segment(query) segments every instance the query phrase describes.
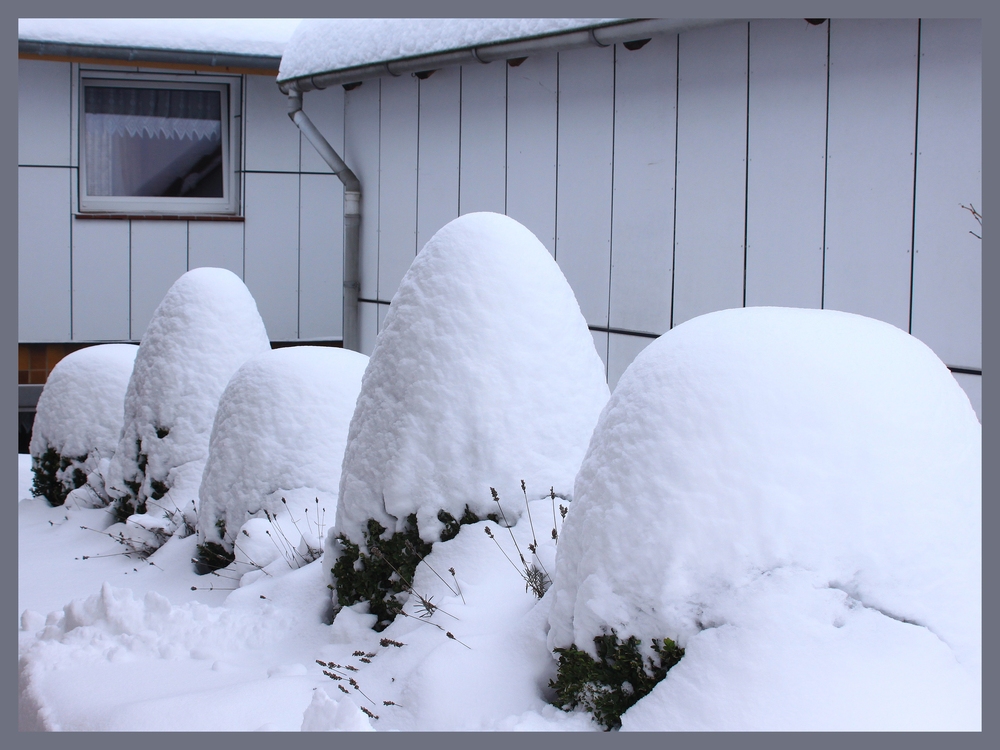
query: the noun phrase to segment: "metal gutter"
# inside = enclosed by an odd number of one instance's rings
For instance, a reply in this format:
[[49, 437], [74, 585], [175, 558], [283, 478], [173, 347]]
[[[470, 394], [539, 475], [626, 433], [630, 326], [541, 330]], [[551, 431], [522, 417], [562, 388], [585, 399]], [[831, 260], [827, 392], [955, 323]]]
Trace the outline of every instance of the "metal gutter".
[[233, 53], [200, 52], [170, 49], [74, 44], [36, 40], [19, 39], [18, 56], [49, 58], [67, 58], [109, 61], [156, 65], [163, 64], [213, 68], [236, 68], [263, 73], [278, 73], [281, 56], [237, 54]]
[[388, 76], [397, 77], [404, 74], [431, 71], [446, 67], [472, 63], [487, 63], [498, 60], [510, 60], [550, 51], [559, 51], [642, 40], [658, 34], [675, 34], [695, 28], [730, 22], [736, 19], [637, 19], [607, 25], [506, 42], [486, 44], [474, 47], [400, 59], [280, 80], [277, 85], [286, 94], [293, 90], [304, 92]]

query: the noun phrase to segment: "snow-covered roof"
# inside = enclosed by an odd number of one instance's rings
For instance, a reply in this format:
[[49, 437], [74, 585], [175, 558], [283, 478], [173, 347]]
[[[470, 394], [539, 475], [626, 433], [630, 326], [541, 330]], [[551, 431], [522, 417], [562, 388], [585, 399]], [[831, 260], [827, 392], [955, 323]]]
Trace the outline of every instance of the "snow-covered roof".
[[281, 56], [300, 19], [219, 19], [143, 18], [135, 19], [113, 18], [20, 18], [18, 22], [18, 37], [20, 41], [31, 41], [102, 47], [121, 47], [277, 57]]
[[289, 40], [282, 59], [278, 77], [281, 81], [338, 70], [490, 44], [594, 27], [618, 21], [623, 19], [577, 18], [504, 18], [342, 19], [306, 19], [297, 27]]

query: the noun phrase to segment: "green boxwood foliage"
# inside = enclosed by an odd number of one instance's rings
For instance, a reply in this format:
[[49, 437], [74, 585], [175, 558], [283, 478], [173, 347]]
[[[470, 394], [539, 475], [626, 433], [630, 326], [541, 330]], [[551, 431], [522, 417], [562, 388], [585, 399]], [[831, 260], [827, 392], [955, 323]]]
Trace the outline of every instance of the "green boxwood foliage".
[[594, 640], [598, 657], [597, 661], [574, 645], [554, 650], [559, 656], [557, 679], [548, 683], [557, 693], [556, 705], [567, 711], [579, 706], [592, 713], [595, 720], [607, 730], [620, 728], [622, 714], [650, 691], [685, 654], [670, 638], [652, 639], [652, 647], [658, 658], [647, 657], [645, 666], [639, 649], [640, 641], [633, 635], [622, 643], [613, 629], [609, 634], [597, 636]]
[[[52, 507], [63, 505], [69, 493], [85, 484], [88, 479], [80, 467], [88, 456], [74, 457], [61, 456], [52, 446], [48, 446], [43, 454], [33, 460], [33, 476], [32, 495], [37, 496], [44, 496]], [[77, 466], [67, 475], [65, 471], [75, 464]], [[58, 475], [62, 472], [63, 478]]]
[[[361, 552], [360, 546], [341, 534], [337, 538], [341, 546], [341, 554], [331, 570], [335, 580], [335, 596], [339, 607], [350, 606], [363, 601], [368, 602], [370, 612], [378, 617], [374, 630], [381, 632], [391, 623], [402, 608], [402, 603], [397, 595], [408, 590], [420, 560], [431, 552], [432, 544], [421, 540], [415, 514], [409, 514], [403, 530], [383, 538], [386, 529], [377, 520], [369, 519], [364, 534], [365, 544], [368, 554]], [[438, 518], [444, 525], [440, 540], [447, 541], [457, 536], [461, 525], [477, 523], [481, 520], [466, 505], [464, 514], [458, 519], [443, 510], [439, 511]], [[488, 517], [498, 523], [494, 513]]]

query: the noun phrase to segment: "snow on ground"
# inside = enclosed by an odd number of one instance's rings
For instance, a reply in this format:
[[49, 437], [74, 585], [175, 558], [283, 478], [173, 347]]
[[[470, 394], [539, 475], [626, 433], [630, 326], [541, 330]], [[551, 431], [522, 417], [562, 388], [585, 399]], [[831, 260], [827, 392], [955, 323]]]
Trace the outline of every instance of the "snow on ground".
[[512, 18], [429, 18], [381, 19], [338, 18], [334, 19], [305, 19], [295, 30], [289, 40], [280, 64], [278, 79], [282, 80], [345, 68], [518, 39], [588, 27], [614, 21], [619, 19], [547, 18], [522, 19]]
[[[220, 399], [209, 446], [209, 454], [201, 484], [198, 527], [200, 540], [219, 543], [233, 553], [233, 542], [240, 537], [240, 529], [249, 518], [289, 511], [305, 531], [313, 529], [311, 536], [319, 534], [316, 524], [333, 525], [341, 466], [350, 425], [368, 356], [338, 348], [299, 346], [266, 351], [242, 365], [229, 382]], [[285, 520], [286, 534], [296, 535], [300, 526]], [[310, 546], [321, 550], [320, 539], [311, 539]], [[227, 532], [220, 535], [220, 521]]]
[[337, 530], [362, 546], [367, 519], [374, 519], [391, 531], [402, 531], [410, 514], [416, 514], [422, 539], [436, 541], [443, 526], [437, 515], [443, 509], [458, 519], [467, 505], [480, 519], [497, 510], [489, 490], [496, 487], [511, 519], [520, 516], [524, 501], [520, 481], [525, 480], [529, 499], [547, 496], [553, 485], [556, 493], [568, 496], [597, 418], [609, 395], [602, 364], [574, 294], [552, 256], [530, 231], [509, 217], [491, 213], [469, 213], [438, 230], [415, 258], [394, 296], [363, 379], [344, 460], [337, 514]]
[[50, 448], [70, 463], [57, 477], [67, 493], [74, 490], [73, 472], [80, 471], [84, 477], [96, 472], [91, 481], [95, 501], [104, 495], [104, 482], [100, 475], [106, 468], [116, 448], [124, 420], [123, 404], [138, 347], [130, 344], [108, 344], [88, 347], [69, 354], [54, 367], [38, 400], [30, 446], [31, 456], [37, 461]]
[[594, 637], [611, 628], [622, 637], [672, 638], [689, 650], [676, 670], [622, 720], [625, 729], [976, 728], [980, 725], [981, 615], [981, 429], [969, 401], [944, 364], [925, 345], [891, 325], [843, 312], [749, 307], [713, 313], [682, 324], [646, 348], [623, 375], [597, 427], [580, 471], [557, 555], [548, 646], [576, 646], [594, 654]]
[[124, 405], [125, 424], [107, 475], [108, 494], [128, 504], [135, 513], [127, 526], [140, 543], [156, 548], [164, 538], [187, 526], [195, 527], [198, 491], [207, 457], [211, 430], [219, 400], [231, 377], [247, 359], [270, 350], [270, 343], [252, 295], [237, 275], [222, 268], [197, 268], [182, 275], [171, 287], [153, 314], [137, 354]]
[[[195, 577], [189, 562], [195, 537], [171, 539], [144, 563], [121, 555], [83, 560], [81, 556], [122, 552], [122, 546], [80, 525], [101, 528], [100, 509], [51, 508], [39, 497], [19, 502], [20, 727], [67, 730], [278, 730], [389, 729], [412, 730], [504, 729], [594, 731], [598, 728], [585, 713], [563, 713], [545, 702], [547, 681], [554, 676], [555, 664], [545, 645], [546, 599], [538, 603], [500, 550], [483, 532], [488, 522], [463, 527], [457, 538], [438, 544], [417, 571], [413, 587], [440, 608], [431, 618], [422, 617], [417, 599], [406, 604], [407, 613], [380, 634], [370, 629], [373, 618], [358, 607], [342, 609], [332, 625], [323, 624], [329, 598], [321, 562], [263, 577], [239, 589], [229, 568], [214, 576]], [[337, 670], [356, 681], [362, 693], [325, 676], [316, 659], [354, 667], [359, 671]], [[531, 503], [536, 524], [550, 512], [548, 500]], [[516, 555], [511, 538], [492, 525], [506, 554]], [[522, 548], [532, 539], [527, 523], [513, 528]], [[551, 540], [539, 539], [545, 559], [551, 559]], [[364, 706], [380, 717], [370, 720], [356, 706]], [[354, 651], [376, 654], [365, 664]], [[406, 645], [379, 645], [384, 637]], [[31, 470], [22, 460], [22, 475]]]
[[71, 44], [132, 47], [257, 55], [280, 56], [292, 34], [299, 23], [299, 19], [216, 19], [142, 18], [136, 19], [114, 18], [20, 18], [18, 22], [18, 38], [24, 40], [59, 42]]

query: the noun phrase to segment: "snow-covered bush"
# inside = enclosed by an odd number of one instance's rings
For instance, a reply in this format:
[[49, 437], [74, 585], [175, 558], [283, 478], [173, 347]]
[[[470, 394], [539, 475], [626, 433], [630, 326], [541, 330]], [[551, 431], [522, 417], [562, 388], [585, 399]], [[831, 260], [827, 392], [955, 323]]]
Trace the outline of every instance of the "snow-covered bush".
[[[482, 518], [497, 511], [489, 489], [495, 486], [503, 497], [519, 497], [522, 478], [535, 498], [545, 497], [551, 488], [567, 497], [598, 415], [609, 397], [603, 367], [573, 292], [553, 259], [531, 232], [510, 218], [493, 213], [474, 213], [455, 219], [434, 235], [416, 257], [394, 297], [366, 371], [350, 431], [341, 480], [336, 526], [341, 540], [367, 552], [366, 533], [381, 527], [386, 535], [414, 533], [427, 542], [438, 541], [449, 519]], [[327, 559], [332, 564], [345, 548], [332, 537]]]
[[649, 639], [670, 637], [686, 650], [683, 660], [622, 719], [623, 729], [974, 728], [979, 723], [981, 652], [981, 428], [964, 393], [941, 361], [922, 343], [888, 324], [835, 311], [752, 308], [713, 313], [682, 324], [651, 344], [625, 372], [600, 419], [575, 483], [575, 497], [559, 539], [548, 647], [577, 648], [596, 658], [595, 640], [611, 632], [638, 639], [650, 657]]
[[138, 347], [128, 344], [109, 344], [89, 347], [70, 353], [56, 365], [49, 376], [38, 401], [30, 446], [34, 476], [33, 494], [45, 496], [51, 505], [62, 505], [72, 490], [89, 486], [96, 500], [107, 500], [101, 474], [114, 452], [122, 429], [124, 399]]
[[217, 568], [233, 560], [234, 544], [244, 523], [252, 517], [290, 512], [303, 532], [311, 533], [310, 547], [320, 550], [319, 525], [327, 517], [332, 526], [347, 435], [368, 356], [337, 348], [302, 346], [267, 351], [244, 363], [228, 383], [219, 401], [200, 490], [198, 530], [206, 565], [214, 555]]
[[125, 424], [108, 474], [108, 493], [115, 499], [120, 520], [130, 516], [128, 526], [140, 548], [156, 548], [175, 532], [187, 533], [196, 526], [197, 494], [208, 453], [209, 440], [218, 401], [230, 378], [248, 358], [270, 350], [267, 334], [254, 301], [243, 282], [232, 272], [217, 268], [199, 268], [186, 273], [174, 283], [154, 313], [138, 351], [125, 399]]

